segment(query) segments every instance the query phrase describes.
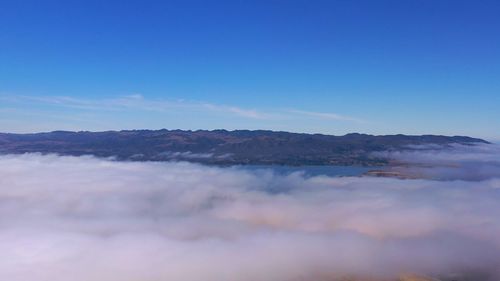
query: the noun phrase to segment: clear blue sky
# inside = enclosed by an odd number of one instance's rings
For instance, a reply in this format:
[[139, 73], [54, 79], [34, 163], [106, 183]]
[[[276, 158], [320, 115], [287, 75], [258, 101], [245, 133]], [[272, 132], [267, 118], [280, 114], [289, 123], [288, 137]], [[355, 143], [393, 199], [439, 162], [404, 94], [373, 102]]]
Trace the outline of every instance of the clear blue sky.
[[376, 134], [425, 134], [470, 135], [500, 140], [500, 1], [441, 1], [437, 0], [349, 1], [236, 1], [41, 1], [0, 1], [0, 131], [27, 132], [62, 129], [73, 130], [96, 130], [140, 128], [225, 129], [265, 129], [342, 134], [355, 131]]

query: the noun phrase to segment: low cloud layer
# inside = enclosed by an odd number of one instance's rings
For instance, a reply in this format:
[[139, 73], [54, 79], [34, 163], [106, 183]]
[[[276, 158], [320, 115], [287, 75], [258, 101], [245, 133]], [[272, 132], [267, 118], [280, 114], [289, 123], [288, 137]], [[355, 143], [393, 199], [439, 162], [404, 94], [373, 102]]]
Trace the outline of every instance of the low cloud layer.
[[393, 168], [393, 170], [409, 176], [421, 177], [426, 178], [442, 180], [465, 180], [472, 181], [485, 180], [495, 178], [500, 178], [500, 145], [492, 144], [464, 145], [457, 144], [445, 146], [418, 146], [412, 147], [412, 150], [396, 151], [376, 153], [375, 155], [379, 157], [383, 157], [394, 160], [403, 165]]
[[186, 163], [155, 163], [119, 162], [88, 157], [69, 157], [33, 155], [0, 156], [0, 251], [4, 257], [0, 261], [0, 279], [15, 281], [98, 281], [160, 281], [168, 280], [191, 281], [327, 281], [349, 276], [389, 280], [406, 272], [439, 278], [467, 274], [476, 274], [476, 280], [500, 280], [500, 249], [500, 179], [492, 177], [479, 181], [450, 181], [408, 180], [362, 177], [305, 177], [300, 173], [280, 175], [268, 170], [249, 171], [241, 168], [218, 168]]

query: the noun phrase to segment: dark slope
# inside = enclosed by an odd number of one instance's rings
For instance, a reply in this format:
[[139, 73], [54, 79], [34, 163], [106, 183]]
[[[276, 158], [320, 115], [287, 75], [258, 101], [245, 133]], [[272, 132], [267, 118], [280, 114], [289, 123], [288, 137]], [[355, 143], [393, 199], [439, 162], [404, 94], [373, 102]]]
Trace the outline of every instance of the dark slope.
[[29, 152], [56, 153], [64, 155], [93, 155], [104, 157], [114, 156], [121, 160], [143, 160], [162, 161], [175, 159], [217, 164], [275, 164], [298, 165], [384, 165], [384, 160], [370, 157], [370, 152], [394, 149], [405, 149], [412, 145], [428, 145], [432, 144], [447, 145], [455, 143], [465, 144], [488, 143], [481, 139], [459, 136], [454, 137], [430, 135], [417, 136], [397, 135], [376, 136], [356, 133], [339, 136], [316, 134], [304, 134], [258, 130], [254, 131], [244, 130], [229, 131], [223, 130], [208, 131], [204, 130], [193, 131], [171, 130], [134, 130], [130, 131], [80, 132], [55, 131], [47, 133], [25, 134], [0, 134], [0, 153], [25, 153]]

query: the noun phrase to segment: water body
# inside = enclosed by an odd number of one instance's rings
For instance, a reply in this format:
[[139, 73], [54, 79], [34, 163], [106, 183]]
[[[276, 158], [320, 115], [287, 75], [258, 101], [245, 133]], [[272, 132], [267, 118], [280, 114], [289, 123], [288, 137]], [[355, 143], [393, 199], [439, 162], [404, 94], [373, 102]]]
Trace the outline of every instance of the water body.
[[252, 171], [261, 171], [270, 170], [276, 174], [283, 175], [288, 175], [292, 173], [303, 173], [305, 177], [324, 176], [336, 177], [345, 176], [359, 176], [365, 173], [370, 170], [373, 170], [373, 167], [351, 166], [290, 166], [268, 165], [244, 165], [240, 166], [235, 166], [236, 168], [245, 169]]

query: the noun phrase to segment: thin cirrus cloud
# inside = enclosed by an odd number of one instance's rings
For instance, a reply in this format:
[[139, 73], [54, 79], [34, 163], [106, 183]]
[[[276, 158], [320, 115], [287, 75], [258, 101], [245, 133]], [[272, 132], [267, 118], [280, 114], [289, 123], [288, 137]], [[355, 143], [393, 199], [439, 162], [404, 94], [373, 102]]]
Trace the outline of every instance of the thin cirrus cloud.
[[37, 96], [15, 95], [7, 95], [0, 97], [1, 100], [13, 103], [30, 103], [42, 105], [47, 105], [70, 108], [88, 111], [118, 111], [122, 110], [166, 112], [174, 110], [195, 111], [203, 111], [209, 113], [215, 113], [255, 120], [285, 120], [297, 118], [309, 118], [325, 120], [332, 120], [352, 122], [364, 122], [361, 120], [353, 117], [341, 115], [335, 113], [317, 112], [294, 109], [278, 109], [270, 111], [251, 109], [236, 106], [203, 102], [180, 100], [152, 99], [148, 99], [139, 94], [134, 94], [110, 98], [98, 99], [85, 99], [66, 96]]
[[320, 119], [330, 120], [345, 121], [350, 121], [360, 123], [365, 123], [366, 121], [356, 118], [339, 114], [326, 112], [318, 112], [299, 110], [293, 109], [288, 110], [289, 113], [295, 114], [312, 117]]

